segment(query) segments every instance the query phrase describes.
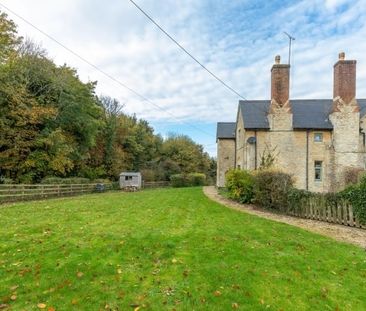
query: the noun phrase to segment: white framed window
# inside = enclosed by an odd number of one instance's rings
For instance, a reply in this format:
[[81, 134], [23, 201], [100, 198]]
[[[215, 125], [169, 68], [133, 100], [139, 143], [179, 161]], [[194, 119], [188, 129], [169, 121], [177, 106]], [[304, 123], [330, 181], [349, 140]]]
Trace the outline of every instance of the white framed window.
[[314, 142], [323, 142], [323, 133], [314, 133]]
[[315, 161], [314, 164], [314, 169], [315, 175], [314, 173], [315, 181], [322, 181], [323, 169], [323, 162], [321, 161]]

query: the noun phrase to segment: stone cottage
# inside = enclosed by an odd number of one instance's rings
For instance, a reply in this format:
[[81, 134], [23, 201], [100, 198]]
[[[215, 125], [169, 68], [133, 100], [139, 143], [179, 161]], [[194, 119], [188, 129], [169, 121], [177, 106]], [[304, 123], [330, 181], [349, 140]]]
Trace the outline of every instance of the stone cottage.
[[222, 188], [225, 184], [225, 174], [229, 169], [234, 167], [248, 170], [254, 170], [258, 168], [263, 160], [273, 158], [275, 167], [293, 175], [296, 187], [312, 191], [321, 192], [334, 191], [344, 186], [344, 176], [346, 171], [352, 168], [359, 168], [364, 169], [366, 164], [365, 147], [366, 117], [366, 99], [356, 99], [356, 60], [345, 60], [345, 53], [339, 53], [339, 59], [334, 66], [333, 99], [323, 99], [291, 100], [289, 94], [290, 68], [289, 64], [280, 64], [280, 57], [276, 56], [274, 65], [271, 70], [271, 100], [239, 101], [236, 122], [222, 123], [217, 123], [217, 186]]

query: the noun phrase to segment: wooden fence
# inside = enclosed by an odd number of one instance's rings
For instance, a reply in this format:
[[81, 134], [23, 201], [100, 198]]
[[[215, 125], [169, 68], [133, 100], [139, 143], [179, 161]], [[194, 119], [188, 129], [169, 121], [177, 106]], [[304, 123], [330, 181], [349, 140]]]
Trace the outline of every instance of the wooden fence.
[[286, 212], [288, 214], [294, 216], [308, 219], [312, 219], [331, 223], [340, 224], [347, 226], [356, 227], [366, 229], [366, 226], [361, 224], [354, 215], [354, 211], [352, 205], [346, 200], [338, 200], [331, 205], [324, 197], [320, 196], [316, 196], [302, 200], [292, 209]]
[[[92, 184], [20, 184], [0, 185], [0, 203], [7, 202], [11, 202], [29, 200], [46, 198], [51, 197], [59, 197], [77, 195], [86, 193], [90, 193], [96, 191], [96, 185], [98, 185], [94, 183]], [[113, 186], [110, 184], [104, 184], [106, 190], [110, 190]]]

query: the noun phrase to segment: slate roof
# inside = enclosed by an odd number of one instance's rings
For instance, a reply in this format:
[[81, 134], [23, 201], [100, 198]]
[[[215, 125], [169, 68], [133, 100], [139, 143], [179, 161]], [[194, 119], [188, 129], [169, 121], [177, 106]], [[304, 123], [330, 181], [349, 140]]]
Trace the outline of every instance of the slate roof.
[[235, 139], [236, 122], [218, 122], [217, 125], [217, 130], [216, 139]]
[[[293, 117], [293, 129], [317, 129], [330, 130], [334, 128], [328, 118], [333, 102], [331, 99], [316, 99], [314, 100], [291, 100], [290, 102], [292, 107]], [[270, 102], [269, 100], [258, 100], [256, 101], [240, 101], [239, 106], [244, 122], [245, 129], [269, 129], [267, 114], [269, 108]], [[363, 117], [366, 113], [366, 99], [357, 99], [360, 108], [361, 114]]]

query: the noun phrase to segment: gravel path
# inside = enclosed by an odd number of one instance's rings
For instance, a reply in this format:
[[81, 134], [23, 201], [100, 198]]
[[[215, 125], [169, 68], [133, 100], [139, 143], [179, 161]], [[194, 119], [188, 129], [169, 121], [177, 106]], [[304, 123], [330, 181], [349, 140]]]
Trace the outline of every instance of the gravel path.
[[302, 228], [306, 230], [330, 237], [336, 240], [353, 244], [366, 249], [366, 230], [319, 221], [299, 218], [283, 215], [276, 214], [263, 210], [258, 209], [251, 205], [241, 204], [225, 198], [218, 194], [217, 189], [213, 186], [208, 186], [203, 188], [205, 195], [211, 199], [226, 206], [227, 207], [268, 219], [288, 224]]

